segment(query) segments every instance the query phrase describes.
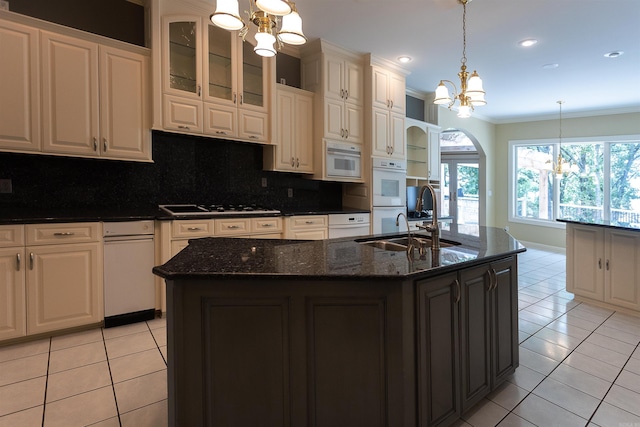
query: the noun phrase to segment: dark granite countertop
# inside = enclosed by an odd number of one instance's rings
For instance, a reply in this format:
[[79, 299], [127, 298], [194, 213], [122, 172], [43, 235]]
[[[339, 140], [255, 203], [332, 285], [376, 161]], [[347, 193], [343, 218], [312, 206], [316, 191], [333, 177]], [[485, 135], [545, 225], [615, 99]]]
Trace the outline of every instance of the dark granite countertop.
[[560, 219], [557, 219], [557, 221], [566, 223], [575, 224], [595, 226], [607, 228], [612, 228], [630, 231], [640, 232], [640, 224], [634, 223], [623, 223], [612, 221], [584, 219], [577, 219], [564, 218]]
[[[434, 252], [430, 248], [421, 260], [416, 252], [416, 259], [410, 261], [405, 251], [396, 252], [379, 249], [359, 243], [352, 238], [344, 238], [313, 241], [222, 238], [206, 238], [190, 240], [189, 246], [166, 263], [153, 269], [154, 274], [167, 279], [192, 279], [223, 278], [227, 279], [270, 278], [332, 279], [363, 280], [373, 278], [416, 278], [456, 270], [527, 250], [517, 240], [500, 228], [480, 227], [479, 235], [474, 236], [442, 232], [442, 239], [459, 242], [457, 246], [446, 247]], [[427, 236], [418, 232], [416, 236]], [[359, 236], [358, 240], [367, 239]]]
[[[209, 219], [234, 217], [234, 214], [226, 215], [214, 214], [210, 215], [188, 216], [173, 216], [155, 206], [139, 207], [124, 208], [120, 207], [102, 208], [90, 207], [46, 208], [22, 208], [0, 207], [0, 225], [58, 222], [59, 223], [68, 222], [119, 221], [152, 220]], [[260, 214], [250, 215], [250, 217], [307, 215], [314, 215], [344, 213], [366, 213], [370, 211], [345, 208], [346, 209], [283, 211], [280, 215], [266, 214]], [[245, 214], [241, 217], [249, 217]]]

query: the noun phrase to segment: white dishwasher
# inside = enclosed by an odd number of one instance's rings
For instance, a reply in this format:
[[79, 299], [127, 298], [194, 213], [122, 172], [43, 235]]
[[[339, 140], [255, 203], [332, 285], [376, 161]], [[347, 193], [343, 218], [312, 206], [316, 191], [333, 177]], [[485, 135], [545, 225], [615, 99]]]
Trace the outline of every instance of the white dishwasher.
[[351, 237], [367, 235], [371, 234], [370, 229], [370, 213], [349, 213], [345, 214], [328, 214], [328, 238]]
[[153, 319], [155, 315], [155, 281], [152, 272], [154, 265], [154, 222], [150, 220], [143, 221], [111, 222], [103, 222], [104, 238], [104, 292], [105, 314], [105, 327], [112, 327], [140, 321]]

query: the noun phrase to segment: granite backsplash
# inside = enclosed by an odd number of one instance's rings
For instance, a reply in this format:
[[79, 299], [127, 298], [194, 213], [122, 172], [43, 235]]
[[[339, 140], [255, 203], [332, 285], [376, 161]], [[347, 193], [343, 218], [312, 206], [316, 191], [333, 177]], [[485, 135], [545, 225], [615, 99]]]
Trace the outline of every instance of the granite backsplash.
[[[64, 208], [75, 207], [146, 208], [160, 204], [191, 203], [205, 204], [214, 203], [254, 203], [284, 210], [329, 210], [341, 208], [341, 184], [307, 179], [296, 174], [262, 171], [262, 146], [253, 144], [153, 131], [153, 163], [146, 163], [27, 154], [0, 153], [0, 179], [11, 178], [13, 190], [12, 194], [0, 194], [0, 207], [27, 208]], [[294, 197], [288, 198], [288, 188], [293, 189]], [[267, 187], [262, 187], [262, 177], [267, 179]]]

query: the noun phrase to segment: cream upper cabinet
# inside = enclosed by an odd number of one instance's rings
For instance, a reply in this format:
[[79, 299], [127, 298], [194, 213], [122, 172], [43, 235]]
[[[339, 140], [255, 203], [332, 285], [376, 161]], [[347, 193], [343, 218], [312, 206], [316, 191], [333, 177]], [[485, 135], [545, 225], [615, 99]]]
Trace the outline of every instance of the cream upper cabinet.
[[43, 103], [43, 150], [51, 153], [84, 155], [88, 156], [132, 160], [151, 160], [150, 123], [149, 60], [147, 56], [62, 35], [42, 31], [41, 35], [42, 45]]
[[0, 59], [0, 93], [0, 148], [27, 151], [39, 151], [41, 147], [40, 126], [40, 88], [38, 30], [25, 25], [0, 20]]
[[243, 42], [236, 34], [207, 23], [205, 17], [197, 15], [167, 15], [162, 18], [163, 110], [163, 125], [165, 129], [188, 133], [205, 134], [223, 138], [237, 139], [261, 143], [269, 143], [269, 97], [271, 93], [271, 61], [253, 53], [253, 46], [249, 41]]
[[46, 152], [65, 154], [77, 154], [93, 156], [99, 153], [99, 93], [98, 70], [98, 44], [50, 32], [41, 31], [42, 74], [43, 148]]
[[367, 71], [367, 88], [371, 95], [371, 103], [370, 107], [371, 115], [370, 125], [371, 129], [371, 152], [374, 156], [404, 159], [406, 155], [405, 132], [406, 99], [405, 88], [405, 77], [377, 65], [371, 65]]
[[99, 51], [100, 57], [100, 113], [101, 155], [111, 158], [151, 160], [150, 119], [151, 121], [149, 79], [149, 57], [119, 49], [100, 45]]
[[313, 93], [284, 85], [276, 84], [276, 109], [274, 120], [275, 138], [273, 147], [264, 150], [264, 168], [269, 170], [288, 171], [307, 173], [313, 173]]
[[314, 122], [315, 126], [314, 135], [316, 153], [320, 154], [323, 139], [356, 143], [362, 143], [364, 139], [363, 123], [364, 87], [364, 69], [361, 58], [338, 47], [332, 45], [323, 40], [317, 40], [306, 45], [301, 63], [302, 67], [302, 88], [315, 93], [314, 108]]
[[640, 232], [583, 225], [567, 224], [566, 229], [567, 239], [567, 290], [578, 296], [605, 303], [613, 307], [617, 307], [640, 312]]

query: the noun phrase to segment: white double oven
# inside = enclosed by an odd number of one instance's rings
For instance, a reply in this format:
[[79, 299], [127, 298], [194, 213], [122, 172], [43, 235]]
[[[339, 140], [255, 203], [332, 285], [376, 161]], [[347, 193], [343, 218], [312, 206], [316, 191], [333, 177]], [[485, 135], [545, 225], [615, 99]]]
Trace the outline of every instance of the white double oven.
[[392, 160], [380, 158], [372, 158], [372, 221], [374, 234], [400, 232], [404, 232], [408, 230], [404, 218], [400, 218], [399, 226], [396, 226], [396, 219], [398, 214], [402, 213], [406, 214], [406, 165], [405, 161], [399, 160]]

